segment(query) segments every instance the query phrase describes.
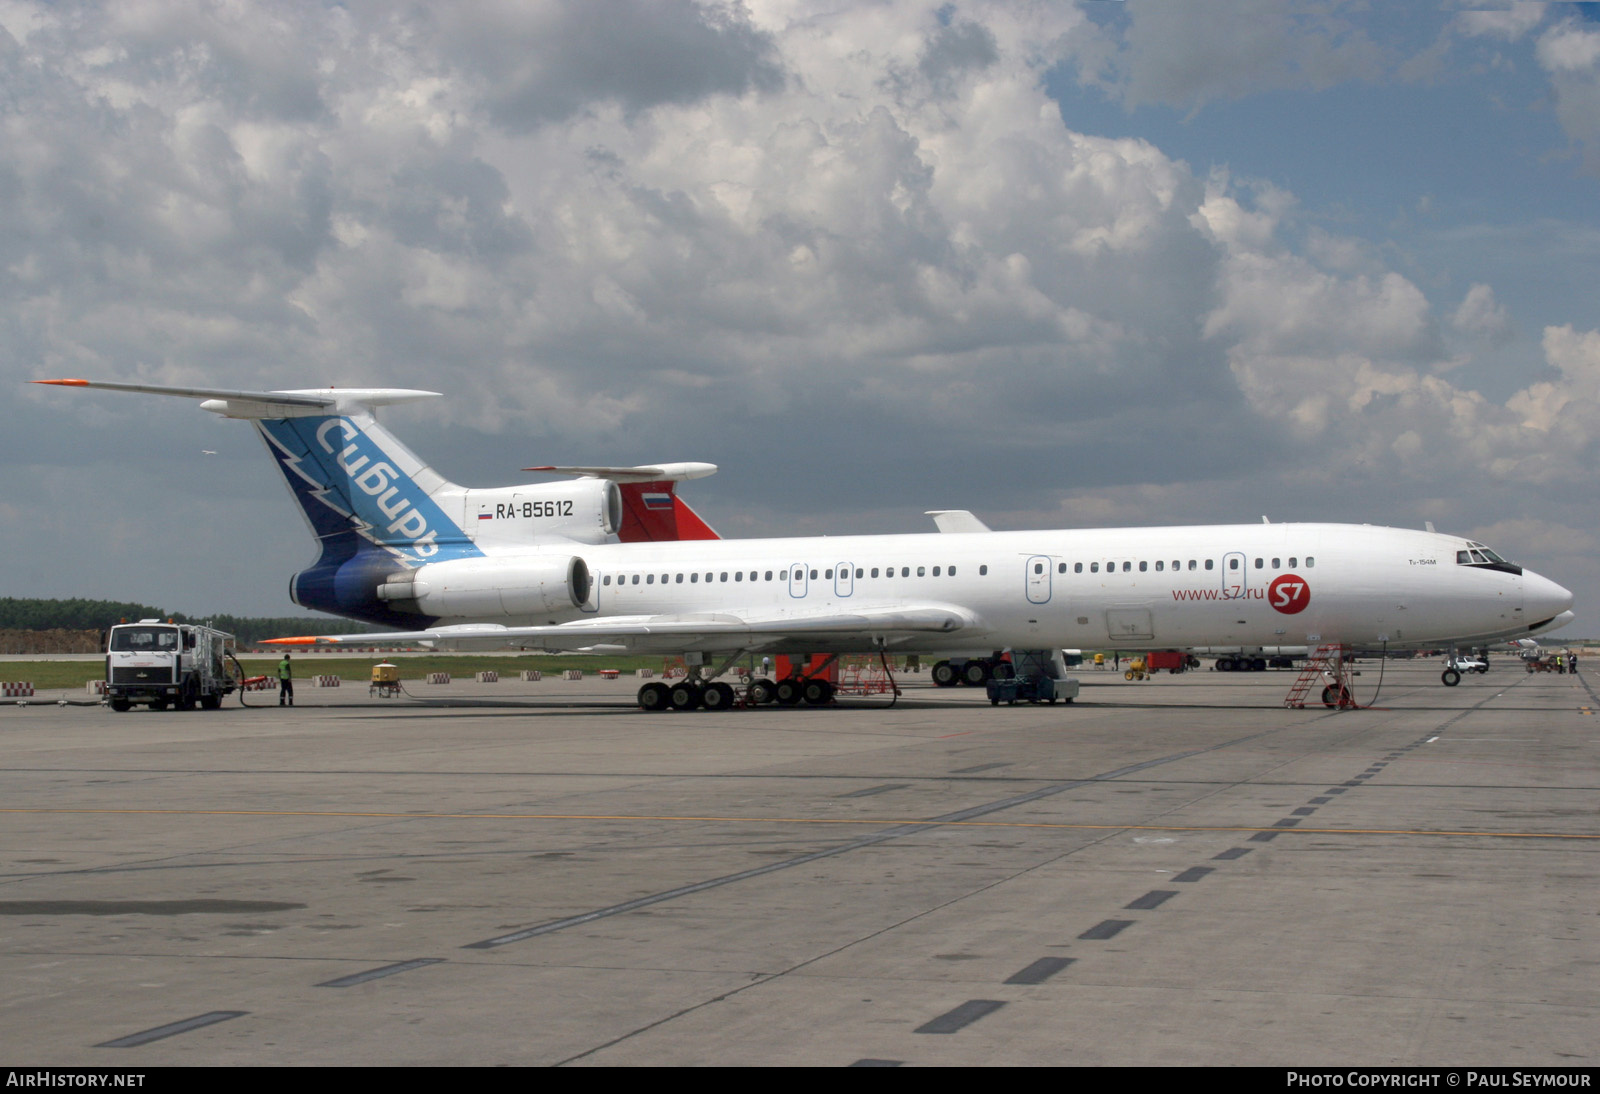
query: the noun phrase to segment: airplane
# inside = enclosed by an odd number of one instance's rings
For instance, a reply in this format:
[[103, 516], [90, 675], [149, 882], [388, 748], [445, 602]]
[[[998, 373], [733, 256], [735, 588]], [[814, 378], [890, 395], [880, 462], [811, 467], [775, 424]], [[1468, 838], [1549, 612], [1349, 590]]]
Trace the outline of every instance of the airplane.
[[[472, 489], [446, 481], [377, 422], [377, 408], [439, 397], [437, 392], [375, 387], [250, 391], [62, 379], [33, 382], [200, 399], [201, 409], [254, 423], [320, 544], [317, 561], [291, 578], [291, 597], [298, 605], [397, 629], [391, 632], [277, 639], [278, 644], [423, 644], [437, 649], [620, 650], [684, 655], [690, 674], [681, 684], [646, 683], [637, 694], [642, 709], [727, 709], [741, 697], [718, 677], [750, 655], [914, 654], [958, 659], [971, 684], [998, 670], [1004, 649], [1023, 656], [1073, 647], [1111, 646], [1124, 650], [1301, 645], [1399, 649], [1481, 644], [1551, 631], [1572, 620], [1570, 591], [1471, 540], [1427, 531], [1325, 522], [996, 532], [965, 510], [937, 511], [933, 533], [741, 540], [723, 540], [671, 493], [673, 483], [714, 472], [713, 464], [687, 463], [634, 468], [546, 467], [576, 480]], [[745, 701], [827, 704], [834, 688], [812, 669], [747, 687]], [[623, 487], [675, 519], [624, 542]]]

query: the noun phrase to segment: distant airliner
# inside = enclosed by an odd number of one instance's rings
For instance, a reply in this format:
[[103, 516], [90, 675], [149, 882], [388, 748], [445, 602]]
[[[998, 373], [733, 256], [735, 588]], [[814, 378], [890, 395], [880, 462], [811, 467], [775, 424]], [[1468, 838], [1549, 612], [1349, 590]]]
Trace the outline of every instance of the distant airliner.
[[[1460, 536], [1363, 525], [1281, 524], [994, 532], [964, 510], [937, 513], [938, 533], [729, 541], [720, 539], [672, 493], [675, 482], [713, 472], [709, 463], [635, 468], [542, 468], [580, 475], [576, 480], [474, 490], [446, 481], [376, 422], [373, 408], [438, 396], [402, 388], [245, 391], [48, 379], [42, 383], [199, 398], [203, 409], [254, 422], [321, 545], [317, 561], [291, 579], [291, 597], [302, 606], [397, 628], [393, 633], [280, 640], [337, 644], [424, 642], [439, 648], [620, 649], [684, 654], [692, 669], [686, 686], [644, 685], [640, 706], [729, 707], [737, 695], [719, 676], [746, 654], [908, 653], [973, 659], [968, 671], [982, 678], [999, 650], [1042, 651], [1110, 645], [1123, 650], [1341, 645], [1398, 649], [1482, 644], [1549, 631], [1572, 620], [1570, 591]], [[827, 702], [833, 692], [823, 681], [796, 677], [757, 688], [755, 700]]]

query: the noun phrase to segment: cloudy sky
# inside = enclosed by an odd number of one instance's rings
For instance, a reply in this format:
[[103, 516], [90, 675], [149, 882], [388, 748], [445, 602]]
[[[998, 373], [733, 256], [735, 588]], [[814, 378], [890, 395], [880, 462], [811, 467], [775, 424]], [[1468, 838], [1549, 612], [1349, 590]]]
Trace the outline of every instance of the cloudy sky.
[[1, 595], [104, 596], [183, 610], [287, 614], [286, 578], [312, 555], [302, 523], [252, 430], [177, 401], [31, 387], [24, 380], [59, 376], [253, 388], [353, 385], [433, 388], [448, 397], [385, 419], [444, 475], [470, 485], [505, 485], [529, 464], [713, 460], [723, 471], [685, 493], [724, 536], [930, 530], [925, 508], [971, 508], [996, 528], [1315, 520], [1435, 526], [1476, 537], [1576, 590], [1579, 634], [1600, 634], [1600, 476], [1600, 4], [1375, 4], [1320, 0], [937, 3], [833, 0], [536, 0], [460, 4], [0, 1], [0, 356], [11, 395], [0, 440]]

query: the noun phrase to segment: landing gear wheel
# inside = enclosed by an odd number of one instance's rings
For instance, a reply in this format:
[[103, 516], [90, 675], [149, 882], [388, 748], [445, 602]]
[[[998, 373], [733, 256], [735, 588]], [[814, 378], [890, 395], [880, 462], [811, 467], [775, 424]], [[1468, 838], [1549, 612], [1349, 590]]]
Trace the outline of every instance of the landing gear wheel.
[[1441, 681], [1445, 687], [1454, 687], [1459, 684], [1461, 677], [1460, 672], [1452, 668], [1444, 670], [1441, 676]]
[[797, 705], [802, 699], [801, 688], [802, 682], [796, 679], [788, 678], [777, 682], [775, 686], [775, 698], [778, 705], [791, 706]]
[[676, 710], [692, 710], [700, 706], [703, 700], [703, 688], [697, 684], [685, 681], [671, 687], [669, 700], [671, 707]]
[[751, 703], [759, 705], [764, 705], [772, 703], [776, 700], [776, 686], [771, 680], [763, 678], [755, 681], [748, 687], [748, 698]]
[[801, 696], [807, 705], [818, 706], [825, 705], [833, 700], [835, 689], [831, 683], [825, 680], [817, 679], [810, 679], [803, 682], [801, 689]]
[[1326, 707], [1333, 708], [1353, 705], [1348, 690], [1328, 684], [1322, 691], [1322, 700]]
[[721, 682], [714, 682], [706, 685], [702, 693], [701, 700], [706, 710], [711, 711], [724, 711], [732, 708], [736, 701], [734, 689], [728, 684]]
[[960, 678], [954, 667], [947, 661], [940, 661], [935, 664], [931, 671], [932, 681], [939, 687], [948, 687], [957, 686], [960, 682]]
[[653, 682], [642, 686], [639, 690], [637, 696], [637, 702], [640, 708], [648, 712], [658, 712], [668, 709], [670, 705], [670, 689], [665, 683]]
[[967, 661], [961, 671], [961, 678], [963, 683], [972, 687], [982, 687], [988, 682], [992, 675], [992, 668], [988, 662], [979, 660]]

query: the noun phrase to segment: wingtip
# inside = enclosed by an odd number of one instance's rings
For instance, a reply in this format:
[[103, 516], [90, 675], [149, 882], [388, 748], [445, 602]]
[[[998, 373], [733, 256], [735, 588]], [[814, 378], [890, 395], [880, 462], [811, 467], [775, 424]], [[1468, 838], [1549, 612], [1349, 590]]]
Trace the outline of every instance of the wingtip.
[[65, 386], [89, 386], [90, 381], [83, 379], [46, 379], [29, 381], [32, 383]]
[[313, 636], [304, 636], [302, 637], [290, 637], [262, 640], [263, 645], [280, 645], [292, 646], [315, 645], [319, 640]]

